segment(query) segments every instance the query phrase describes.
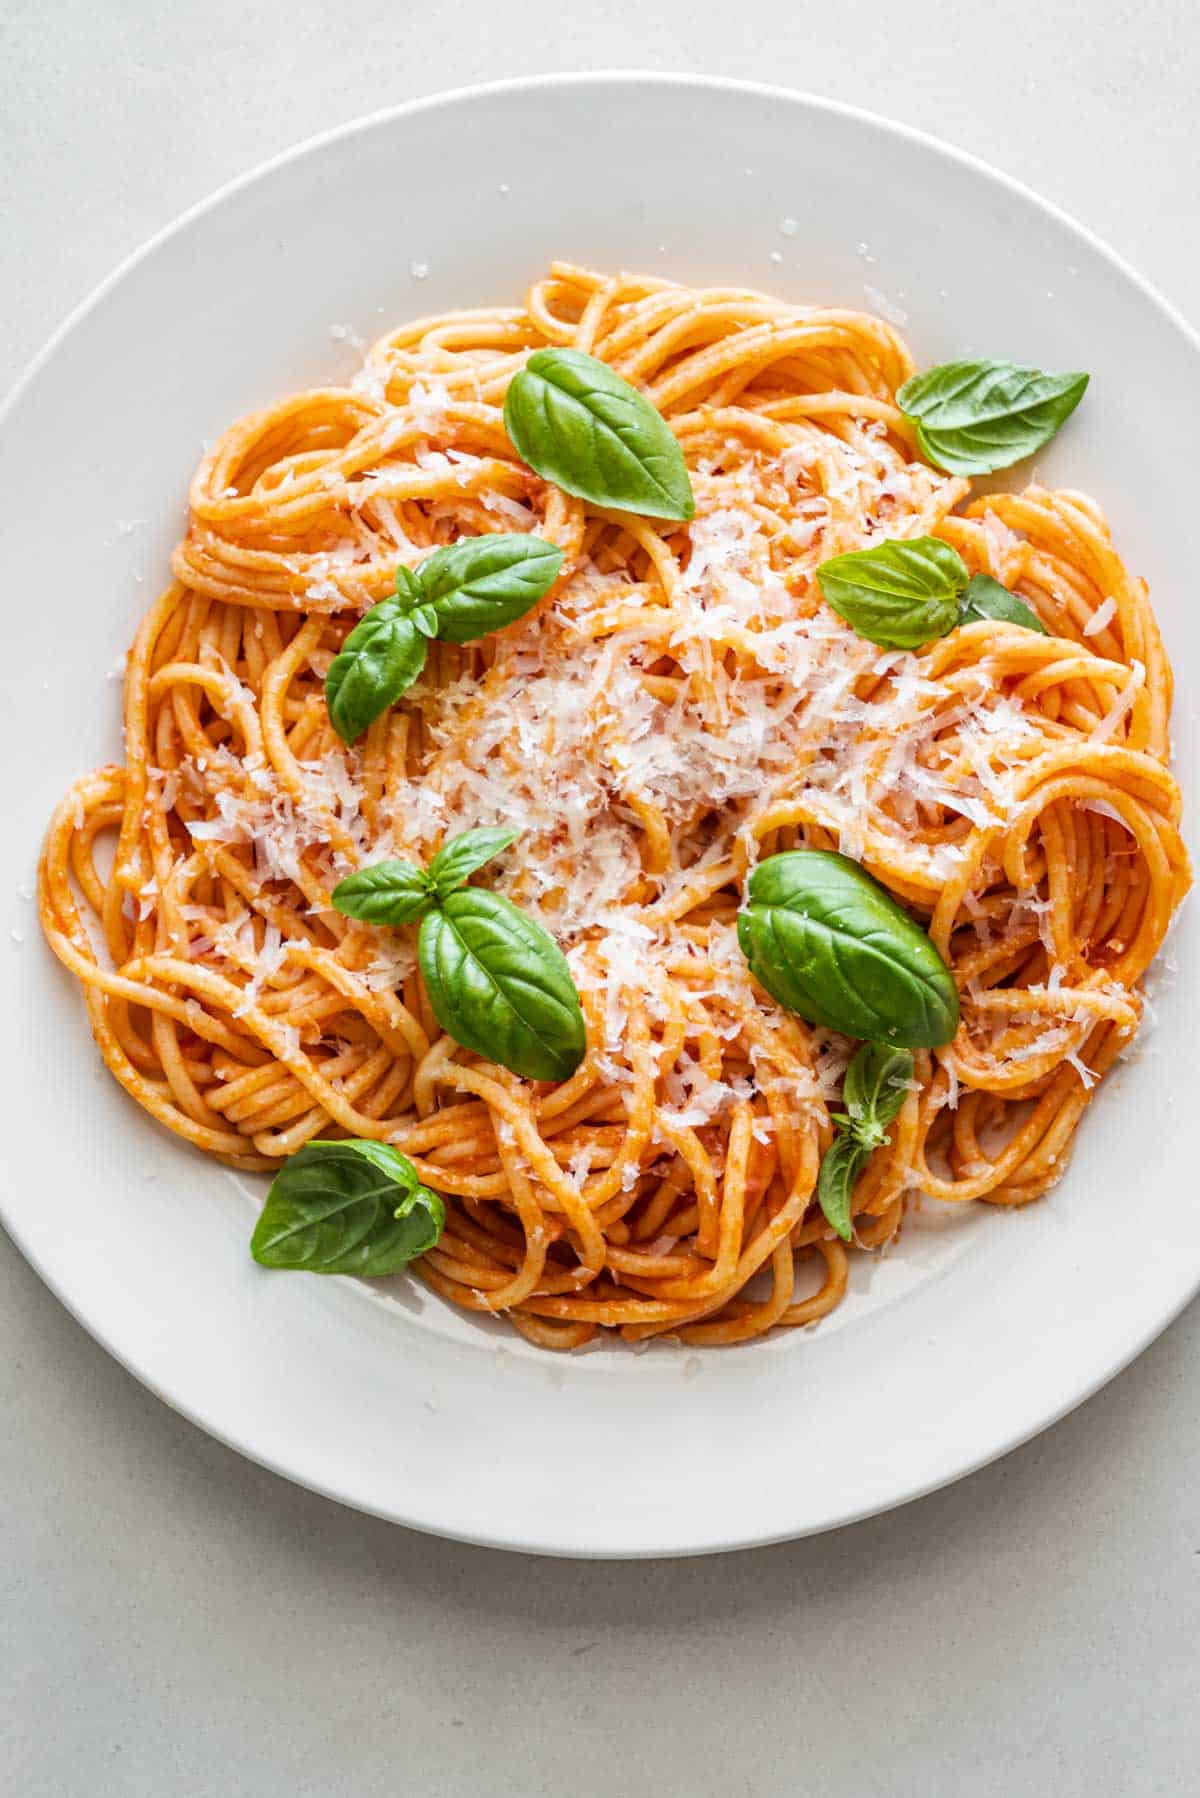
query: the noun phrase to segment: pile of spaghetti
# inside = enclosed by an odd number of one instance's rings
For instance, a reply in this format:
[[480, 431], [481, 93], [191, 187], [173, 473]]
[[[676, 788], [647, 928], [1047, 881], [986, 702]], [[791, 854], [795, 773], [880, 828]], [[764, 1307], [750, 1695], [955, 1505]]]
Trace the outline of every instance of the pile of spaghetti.
[[[928, 929], [960, 985], [963, 1022], [951, 1045], [917, 1053], [913, 1089], [854, 1193], [856, 1248], [887, 1244], [914, 1195], [1021, 1206], [1055, 1183], [1094, 1087], [1138, 1029], [1142, 976], [1189, 881], [1167, 751], [1172, 679], [1143, 583], [1125, 572], [1092, 499], [1043, 489], [971, 499], [968, 482], [926, 466], [893, 396], [914, 367], [894, 329], [866, 315], [555, 265], [521, 307], [459, 312], [407, 324], [375, 344], [350, 386], [303, 392], [232, 426], [199, 467], [171, 584], [142, 621], [125, 676], [125, 760], [79, 780], [54, 815], [41, 867], [41, 918], [51, 946], [82, 984], [97, 1042], [116, 1080], [160, 1122], [235, 1168], [271, 1170], [316, 1135], [379, 1138], [400, 1148], [448, 1204], [444, 1236], [415, 1268], [446, 1299], [504, 1316], [539, 1345], [573, 1348], [602, 1328], [725, 1344], [826, 1315], [845, 1292], [849, 1260], [812, 1198], [851, 1044], [783, 1012], [751, 978], [734, 933], [746, 876], [760, 857], [795, 845], [841, 849], [863, 863]], [[522, 834], [483, 877], [547, 926], [567, 954], [588, 1020], [586, 1061], [560, 1086], [525, 1082], [440, 1036], [417, 971], [412, 932], [354, 923], [330, 908], [331, 887], [354, 867], [392, 855], [424, 862], [449, 834], [501, 822]], [[431, 547], [494, 530], [540, 532], [566, 551], [561, 577], [533, 614], [465, 648], [436, 643], [420, 680], [348, 750], [329, 726], [323, 676], [351, 627]], [[501, 424], [506, 386], [533, 349], [569, 344], [607, 361], [660, 409], [683, 447], [698, 507], [690, 525], [636, 518], [571, 500], [520, 463]], [[841, 551], [932, 533], [1027, 601], [1051, 634], [996, 622], [959, 629], [917, 653], [878, 650], [823, 604], [813, 570]], [[116, 835], [110, 872], [97, 863], [97, 840]]]

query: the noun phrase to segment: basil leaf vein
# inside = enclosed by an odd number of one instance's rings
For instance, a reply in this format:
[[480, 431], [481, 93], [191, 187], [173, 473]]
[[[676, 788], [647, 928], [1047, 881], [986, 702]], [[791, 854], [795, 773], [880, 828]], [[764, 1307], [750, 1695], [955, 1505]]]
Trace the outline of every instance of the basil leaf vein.
[[414, 1165], [388, 1144], [354, 1139], [345, 1141], [312, 1140], [288, 1160], [273, 1181], [251, 1238], [251, 1254], [263, 1267], [376, 1277], [393, 1273], [435, 1245], [445, 1224], [442, 1197], [421, 1184]]
[[1005, 468], [1042, 448], [1056, 433], [1082, 399], [1090, 378], [1085, 372], [1051, 374], [1003, 360], [962, 360], [940, 365], [907, 380], [895, 398], [901, 410], [917, 424], [918, 443], [929, 461], [953, 474], [974, 475]]
[[738, 917], [738, 941], [756, 979], [777, 1001], [806, 1020], [857, 1038], [904, 1047], [931, 1047], [950, 1040], [958, 1025], [959, 1003], [953, 976], [928, 936], [868, 873], [847, 857], [830, 851], [798, 850], [776, 854], [757, 865], [748, 883], [746, 903]]
[[642, 394], [599, 359], [576, 350], [556, 348], [536, 351], [509, 384], [504, 407], [505, 429], [524, 462], [568, 493], [600, 505], [656, 517], [685, 520], [694, 516], [694, 497], [680, 445], [663, 418]]

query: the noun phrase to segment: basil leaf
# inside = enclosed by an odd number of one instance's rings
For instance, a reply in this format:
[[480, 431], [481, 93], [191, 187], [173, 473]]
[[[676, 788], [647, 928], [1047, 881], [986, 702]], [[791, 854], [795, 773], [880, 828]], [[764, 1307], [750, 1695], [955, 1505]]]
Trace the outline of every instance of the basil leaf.
[[420, 967], [433, 1010], [442, 1028], [461, 1045], [525, 1078], [563, 1081], [577, 1068], [586, 1051], [586, 1033], [578, 995], [566, 959], [549, 933], [499, 894], [465, 886], [444, 896], [440, 908], [422, 920], [418, 947]]
[[978, 574], [971, 578], [962, 596], [959, 623], [966, 624], [983, 620], [996, 620], [1010, 622], [1047, 635], [1046, 627], [1037, 615], [1027, 604], [990, 576]]
[[403, 861], [389, 860], [366, 866], [338, 883], [331, 895], [333, 906], [344, 915], [372, 923], [397, 926], [413, 922], [429, 911], [436, 902], [431, 879], [425, 872]]
[[957, 1029], [959, 1006], [955, 980], [927, 935], [871, 876], [850, 859], [834, 852], [800, 849], [771, 856], [756, 866], [747, 887], [747, 904], [738, 916], [738, 940], [756, 979], [779, 1002], [808, 1021], [861, 1039], [910, 1047], [932, 1047], [950, 1040]]
[[419, 605], [421, 598], [421, 591], [416, 572], [401, 562], [397, 566], [395, 576], [395, 595], [405, 609]]
[[444, 1226], [444, 1207], [440, 1195], [421, 1185], [413, 1164], [391, 1146], [368, 1140], [315, 1141], [305, 1144], [276, 1175], [250, 1241], [251, 1254], [263, 1267], [375, 1277], [391, 1274], [435, 1245]]
[[459, 644], [474, 640], [523, 616], [549, 589], [562, 566], [564, 551], [540, 538], [522, 534], [504, 533], [468, 539], [433, 553], [414, 571], [402, 564], [396, 568], [396, 594], [374, 606], [351, 632], [327, 672], [325, 690], [331, 723], [345, 742], [352, 742], [419, 677], [426, 661], [428, 640], [438, 639]]
[[859, 1174], [871, 1152], [849, 1134], [838, 1134], [822, 1158], [817, 1183], [817, 1198], [826, 1219], [843, 1240], [850, 1241], [852, 1237], [853, 1191]]
[[518, 831], [499, 828], [478, 828], [461, 833], [449, 841], [430, 863], [427, 877], [441, 899], [464, 884], [471, 874], [508, 848], [520, 836]]
[[907, 1096], [914, 1069], [913, 1057], [909, 1050], [876, 1043], [863, 1043], [851, 1059], [844, 1078], [843, 1099], [848, 1115], [845, 1121], [849, 1133], [865, 1148], [873, 1149], [885, 1141], [887, 1128], [899, 1113]]
[[439, 634], [437, 615], [432, 606], [417, 603], [406, 615], [423, 637], [430, 641], [436, 640]]
[[1077, 372], [1053, 375], [1001, 360], [964, 360], [941, 365], [907, 380], [896, 395], [897, 404], [907, 416], [917, 422], [917, 440], [927, 459], [948, 472], [972, 476], [1005, 468], [1044, 447], [1074, 410], [1087, 388], [1089, 375]]
[[330, 720], [341, 739], [350, 744], [419, 677], [426, 661], [427, 641], [413, 622], [403, 601], [390, 597], [373, 606], [348, 635], [338, 656], [333, 660], [326, 675], [325, 694]]
[[958, 622], [958, 599], [968, 583], [970, 573], [955, 549], [938, 538], [926, 537], [903, 540], [887, 540], [870, 549], [848, 552], [821, 563], [815, 572], [825, 600], [858, 634], [883, 647], [910, 650], [947, 634]]
[[535, 352], [510, 383], [504, 405], [505, 430], [528, 466], [566, 492], [598, 504], [655, 517], [686, 520], [694, 516], [694, 498], [680, 445], [663, 418], [643, 396], [603, 362], [577, 350], [555, 348]]
[[442, 641], [463, 644], [506, 626], [526, 614], [549, 591], [561, 568], [565, 553], [555, 545], [534, 535], [506, 533], [469, 538], [434, 552], [416, 570], [422, 606], [436, 618], [436, 634]]
[[844, 1075], [843, 1096], [846, 1112], [832, 1114], [840, 1130], [823, 1157], [818, 1177], [817, 1196], [826, 1219], [845, 1241], [852, 1236], [853, 1190], [859, 1174], [874, 1149], [886, 1141], [887, 1129], [901, 1109], [913, 1076], [913, 1057], [908, 1050], [874, 1042], [863, 1042], [852, 1058]]

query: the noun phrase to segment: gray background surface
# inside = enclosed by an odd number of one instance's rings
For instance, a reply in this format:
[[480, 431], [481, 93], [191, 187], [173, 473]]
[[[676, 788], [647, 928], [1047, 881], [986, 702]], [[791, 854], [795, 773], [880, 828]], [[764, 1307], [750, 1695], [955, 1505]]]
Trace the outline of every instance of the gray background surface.
[[[1135, 1367], [1050, 1434], [946, 1493], [823, 1539], [707, 1561], [615, 1566], [527, 1559], [440, 1543], [347, 1512], [246, 1463], [172, 1414], [95, 1347], [0, 1238], [0, 1729], [6, 1739], [0, 1787], [24, 1798], [274, 1798], [274, 1794], [599, 1795], [759, 1795], [1168, 1794], [1197, 1791], [1200, 1558], [1200, 1310], [1193, 1308]], [[533, 70], [645, 65], [772, 79], [878, 110], [977, 152], [1064, 205], [1119, 249], [1197, 319], [1200, 19], [1193, 0], [904, 0], [595, 1], [572, 8], [512, 0], [153, 4], [111, 0], [2, 0], [0, 21], [0, 386], [7, 386], [57, 321], [112, 265], [199, 196], [299, 138], [412, 95]]]

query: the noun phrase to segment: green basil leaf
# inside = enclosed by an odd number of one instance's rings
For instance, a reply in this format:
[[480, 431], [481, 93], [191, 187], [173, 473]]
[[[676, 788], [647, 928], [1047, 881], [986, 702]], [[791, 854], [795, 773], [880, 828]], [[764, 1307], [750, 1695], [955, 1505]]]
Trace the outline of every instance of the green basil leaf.
[[370, 923], [397, 926], [410, 923], [420, 918], [434, 906], [436, 898], [430, 876], [411, 864], [398, 860], [389, 860], [365, 866], [338, 883], [331, 895], [333, 906], [343, 914]]
[[288, 1160], [273, 1181], [250, 1242], [253, 1258], [265, 1267], [375, 1277], [391, 1274], [435, 1245], [445, 1223], [441, 1196], [420, 1184], [415, 1167], [395, 1149], [378, 1142], [354, 1139], [346, 1141], [311, 1141]]
[[817, 1198], [825, 1218], [844, 1241], [852, 1239], [853, 1193], [857, 1179], [871, 1151], [847, 1134], [838, 1134], [822, 1158], [817, 1183]]
[[863, 1043], [851, 1059], [844, 1078], [843, 1099], [848, 1115], [845, 1121], [848, 1131], [864, 1148], [873, 1149], [885, 1140], [888, 1127], [899, 1113], [907, 1096], [914, 1071], [912, 1051], [876, 1043]]
[[406, 609], [419, 605], [421, 598], [421, 591], [416, 572], [404, 564], [397, 564], [395, 578], [395, 595]]
[[746, 904], [738, 917], [738, 940], [756, 979], [777, 1001], [810, 1022], [862, 1039], [905, 1047], [930, 1047], [951, 1040], [957, 1027], [959, 1008], [955, 980], [928, 936], [871, 876], [846, 856], [827, 851], [797, 850], [773, 855], [757, 865], [748, 883]]
[[476, 828], [462, 833], [451, 839], [433, 859], [428, 868], [428, 879], [441, 899], [464, 884], [471, 874], [508, 848], [520, 836], [518, 831], [499, 828]]
[[978, 574], [971, 578], [962, 596], [959, 623], [966, 624], [984, 620], [994, 620], [1010, 622], [1047, 635], [1046, 627], [1037, 615], [1027, 604], [990, 576]]
[[655, 517], [686, 520], [694, 516], [694, 497], [680, 445], [663, 418], [642, 394], [600, 360], [579, 351], [558, 348], [536, 351], [509, 384], [504, 407], [505, 429], [526, 464], [568, 493], [601, 505]]
[[441, 907], [422, 920], [418, 946], [420, 966], [432, 1008], [442, 1028], [460, 1044], [528, 1079], [566, 1080], [582, 1060], [586, 1050], [585, 1026], [577, 991], [564, 956], [548, 932], [500, 895], [483, 889], [463, 887], [444, 896]]
[[1001, 360], [966, 360], [940, 365], [906, 381], [896, 396], [898, 407], [917, 424], [918, 442], [927, 459], [948, 472], [973, 476], [1005, 468], [1044, 447], [1071, 414], [1087, 389], [1089, 375], [1077, 372], [1053, 375]]
[[417, 571], [422, 607], [436, 619], [436, 634], [442, 641], [463, 644], [500, 629], [525, 615], [553, 585], [564, 560], [564, 551], [539, 536], [505, 533], [464, 539], [451, 546], [437, 550], [420, 565]]
[[333, 660], [326, 675], [325, 694], [330, 720], [341, 739], [350, 744], [420, 676], [427, 656], [427, 641], [413, 622], [403, 601], [390, 597], [373, 606], [348, 635], [338, 656]]
[[431, 641], [439, 637], [439, 623], [437, 613], [431, 605], [417, 604], [412, 607], [407, 614], [412, 623], [422, 636]]
[[872, 548], [843, 554], [821, 563], [815, 572], [825, 600], [858, 634], [883, 647], [911, 650], [947, 634], [958, 622], [960, 596], [968, 583], [970, 573], [955, 549], [937, 537], [884, 541]]

